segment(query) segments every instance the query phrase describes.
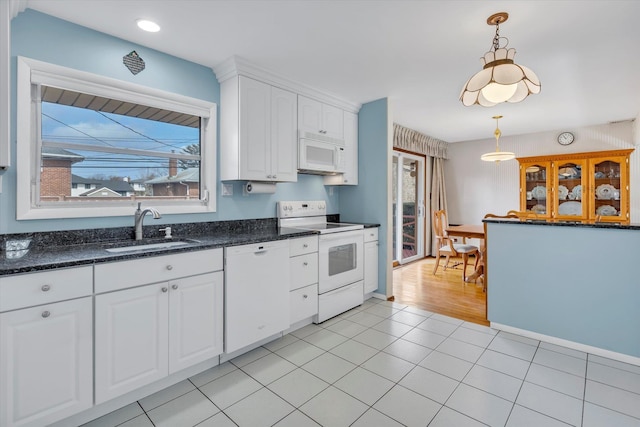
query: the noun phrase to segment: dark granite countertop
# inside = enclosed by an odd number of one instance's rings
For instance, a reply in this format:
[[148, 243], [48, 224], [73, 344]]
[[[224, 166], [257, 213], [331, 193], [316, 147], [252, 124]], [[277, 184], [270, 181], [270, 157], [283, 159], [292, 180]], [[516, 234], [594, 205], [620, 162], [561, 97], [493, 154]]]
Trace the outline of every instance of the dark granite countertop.
[[[172, 240], [162, 238], [157, 226], [150, 225], [144, 227], [144, 236], [154, 236], [135, 242], [133, 238], [133, 227], [86, 230], [78, 230], [0, 235], [0, 276], [53, 269], [140, 258], [176, 253], [218, 248], [292, 238], [318, 234], [314, 231], [289, 228], [278, 228], [276, 218], [266, 219], [211, 222], [207, 223], [169, 224], [163, 226], [170, 226], [174, 236]], [[184, 245], [174, 247], [112, 253], [105, 250], [112, 247], [143, 245], [170, 241], [185, 241]], [[25, 250], [5, 251], [5, 243], [10, 240], [29, 240], [29, 248]], [[339, 222], [339, 215], [330, 215], [326, 218], [331, 222]], [[380, 224], [363, 224], [365, 228], [378, 227]]]
[[483, 222], [490, 223], [502, 223], [515, 224], [527, 226], [536, 225], [562, 227], [593, 228], [628, 230], [640, 230], [640, 224], [623, 224], [611, 222], [605, 222], [589, 223], [577, 221], [568, 221], [552, 220], [552, 221], [532, 219], [527, 220], [523, 220], [507, 218], [488, 218], [483, 220]]
[[[134, 241], [130, 232], [131, 227], [122, 229], [107, 229], [9, 235], [0, 236], [3, 250], [6, 240], [18, 240], [27, 239], [31, 240], [29, 249], [20, 251], [0, 251], [0, 276], [74, 266], [91, 265], [97, 263], [125, 260], [169, 254], [286, 239], [316, 234], [316, 232], [289, 228], [278, 228], [275, 221], [256, 220], [198, 224], [172, 224], [174, 238], [172, 240], [160, 238], [148, 238], [138, 242]], [[128, 245], [161, 243], [169, 241], [186, 241], [185, 245], [168, 248], [112, 253], [105, 249]]]

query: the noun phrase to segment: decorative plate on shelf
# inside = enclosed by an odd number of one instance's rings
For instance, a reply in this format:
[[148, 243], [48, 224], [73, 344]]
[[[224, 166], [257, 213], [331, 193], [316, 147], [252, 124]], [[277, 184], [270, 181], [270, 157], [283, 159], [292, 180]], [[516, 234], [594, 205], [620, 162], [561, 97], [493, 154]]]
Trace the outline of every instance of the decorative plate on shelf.
[[608, 205], [601, 205], [603, 206], [599, 206], [596, 210], [596, 214], [604, 216], [613, 216], [617, 215], [617, 211], [614, 206]]
[[607, 184], [600, 184], [596, 189], [596, 197], [599, 199], [605, 200], [609, 200], [614, 198], [614, 193], [616, 189], [613, 185]]
[[546, 212], [546, 207], [545, 205], [537, 204], [531, 208], [531, 211], [537, 214], [545, 214]]
[[544, 186], [535, 186], [531, 191], [533, 198], [537, 199], [542, 200], [546, 199], [546, 187]]
[[581, 185], [575, 185], [577, 186], [573, 187], [571, 192], [576, 200], [581, 200], [581, 195], [582, 189]]
[[567, 187], [563, 185], [559, 185], [558, 188], [558, 196], [560, 200], [566, 200], [569, 193], [568, 189]]
[[563, 203], [559, 205], [558, 210], [559, 215], [578, 215], [578, 216], [582, 214], [582, 207], [581, 202], [573, 201], [569, 201]]

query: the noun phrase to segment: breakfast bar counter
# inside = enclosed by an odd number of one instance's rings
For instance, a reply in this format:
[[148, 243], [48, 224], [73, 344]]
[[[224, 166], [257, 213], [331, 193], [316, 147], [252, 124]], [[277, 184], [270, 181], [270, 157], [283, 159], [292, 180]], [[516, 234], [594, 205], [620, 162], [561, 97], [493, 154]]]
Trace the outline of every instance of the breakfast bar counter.
[[640, 323], [640, 288], [637, 277], [638, 249], [640, 245], [640, 224], [622, 225], [607, 223], [575, 223], [486, 219], [487, 271], [487, 317], [493, 327], [530, 336], [640, 365], [640, 335], [637, 330]]

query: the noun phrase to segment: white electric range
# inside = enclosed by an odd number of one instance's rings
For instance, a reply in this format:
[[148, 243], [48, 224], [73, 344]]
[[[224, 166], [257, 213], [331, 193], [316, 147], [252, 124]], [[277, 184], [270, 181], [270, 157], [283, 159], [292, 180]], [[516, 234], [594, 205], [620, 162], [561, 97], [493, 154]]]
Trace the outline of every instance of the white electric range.
[[363, 300], [364, 291], [363, 287], [364, 271], [363, 265], [364, 257], [364, 233], [362, 224], [342, 223], [332, 223], [326, 221], [326, 201], [282, 201], [277, 204], [278, 227], [315, 231], [319, 232], [318, 251], [318, 264], [319, 268], [318, 289], [318, 314], [315, 319], [315, 323], [319, 323], [361, 304]]

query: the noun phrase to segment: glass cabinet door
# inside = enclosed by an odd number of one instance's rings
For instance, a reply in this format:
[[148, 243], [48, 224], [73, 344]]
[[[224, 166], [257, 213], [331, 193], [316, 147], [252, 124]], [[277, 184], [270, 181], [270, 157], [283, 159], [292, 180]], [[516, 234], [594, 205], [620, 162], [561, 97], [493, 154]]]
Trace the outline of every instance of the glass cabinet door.
[[587, 161], [582, 159], [580, 160], [559, 161], [554, 163], [555, 172], [554, 177], [554, 194], [553, 192], [555, 216], [557, 218], [569, 220], [584, 220], [587, 216], [588, 193], [587, 186]]
[[589, 218], [599, 221], [619, 221], [621, 217], [626, 220], [627, 212], [627, 201], [626, 199], [627, 191], [621, 188], [625, 181], [623, 177], [627, 175], [627, 168], [626, 159], [622, 157], [613, 157], [609, 158], [598, 158], [591, 161], [591, 170], [590, 185], [593, 190], [592, 202], [589, 211]]
[[521, 165], [521, 182], [525, 184], [521, 190], [521, 210], [533, 212], [542, 217], [549, 217], [551, 212], [548, 194], [549, 194], [549, 180], [551, 176], [550, 170], [550, 162], [538, 162], [536, 163], [525, 163]]

